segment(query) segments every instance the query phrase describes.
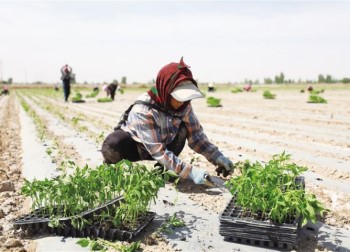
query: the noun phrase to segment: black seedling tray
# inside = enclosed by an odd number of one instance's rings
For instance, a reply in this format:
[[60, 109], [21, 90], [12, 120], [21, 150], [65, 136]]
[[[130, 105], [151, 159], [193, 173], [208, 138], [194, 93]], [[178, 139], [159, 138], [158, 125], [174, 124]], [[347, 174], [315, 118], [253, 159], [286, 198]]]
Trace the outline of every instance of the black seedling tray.
[[[219, 233], [223, 236], [225, 241], [229, 241], [241, 243], [249, 245], [292, 250], [290, 249], [296, 249], [298, 245], [298, 236], [301, 225], [301, 217], [296, 219], [292, 216], [281, 224], [275, 223], [267, 219], [258, 220], [248, 211], [243, 211], [242, 207], [236, 204], [236, 198], [234, 196], [227, 205], [224, 211], [219, 215], [220, 222]], [[305, 189], [305, 184], [304, 177], [297, 177], [296, 182], [301, 188]]]
[[109, 223], [95, 223], [92, 225], [87, 225], [81, 230], [76, 229], [72, 224], [72, 218], [81, 217], [87, 220], [91, 219], [93, 216], [107, 210], [112, 210], [119, 207], [120, 203], [123, 199], [123, 197], [118, 197], [91, 210], [85, 211], [75, 216], [59, 218], [59, 226], [53, 228], [49, 226], [50, 219], [46, 208], [35, 209], [31, 214], [26, 215], [14, 220], [13, 222], [15, 229], [29, 230], [31, 234], [42, 233], [47, 233], [67, 237], [83, 237], [100, 238], [113, 241], [117, 240], [122, 241], [130, 240], [136, 236], [155, 218], [155, 212], [147, 212], [137, 220], [137, 226], [130, 230], [125, 230], [115, 227]]
[[[19, 228], [23, 225], [41, 223], [45, 223], [50, 221], [49, 214], [47, 208], [43, 207], [43, 208], [36, 209], [31, 213], [23, 216], [17, 219], [13, 220], [13, 223], [15, 228]], [[97, 214], [103, 211], [114, 208], [119, 207], [120, 203], [123, 199], [123, 196], [121, 196], [104, 203], [97, 207], [90, 210], [85, 211], [77, 215], [70, 217], [65, 217], [59, 218], [59, 221], [65, 222], [69, 220], [74, 217], [81, 217], [88, 218], [93, 214]], [[56, 211], [54, 210], [54, 212], [58, 212]]]

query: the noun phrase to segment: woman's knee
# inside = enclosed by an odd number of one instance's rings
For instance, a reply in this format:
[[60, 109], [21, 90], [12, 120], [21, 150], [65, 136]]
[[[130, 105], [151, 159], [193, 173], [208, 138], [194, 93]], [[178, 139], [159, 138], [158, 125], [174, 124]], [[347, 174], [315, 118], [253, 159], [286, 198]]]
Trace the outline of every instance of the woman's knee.
[[132, 161], [136, 161], [140, 159], [136, 143], [129, 134], [120, 129], [113, 132], [107, 136], [102, 145], [102, 154], [104, 158], [105, 163], [116, 163], [122, 160], [122, 159], [126, 159]]
[[104, 159], [104, 162], [108, 164], [111, 164], [119, 162], [122, 159], [118, 145], [119, 147], [119, 140], [117, 134], [114, 133], [116, 132], [113, 132], [107, 136], [102, 145], [101, 151]]

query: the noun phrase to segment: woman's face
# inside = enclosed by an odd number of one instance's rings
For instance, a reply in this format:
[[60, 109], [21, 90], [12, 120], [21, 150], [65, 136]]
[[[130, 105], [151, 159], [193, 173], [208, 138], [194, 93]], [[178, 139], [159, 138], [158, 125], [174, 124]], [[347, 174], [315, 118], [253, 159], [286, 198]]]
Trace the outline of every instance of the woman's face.
[[177, 100], [173, 97], [171, 97], [170, 103], [171, 107], [175, 110], [179, 109], [183, 104], [184, 103]]

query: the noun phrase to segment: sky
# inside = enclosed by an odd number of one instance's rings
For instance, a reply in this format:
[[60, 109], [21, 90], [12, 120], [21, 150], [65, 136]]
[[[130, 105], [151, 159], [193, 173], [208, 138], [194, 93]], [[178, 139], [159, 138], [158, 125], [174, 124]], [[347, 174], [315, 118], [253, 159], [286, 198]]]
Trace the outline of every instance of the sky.
[[120, 80], [124, 75], [129, 83], [147, 83], [155, 79], [159, 70], [168, 63], [177, 62], [183, 57], [186, 64], [190, 66], [195, 79], [200, 82], [231, 83], [242, 82], [246, 79], [263, 81], [267, 77], [273, 78], [283, 72], [286, 79], [317, 80], [319, 74], [330, 74], [335, 78], [350, 77], [349, 61], [350, 57], [350, 1], [217, 1], [50, 1], [0, 1], [0, 80], [12, 78], [14, 83], [27, 83], [39, 81], [50, 83], [60, 83], [60, 68], [65, 64], [71, 65], [76, 76], [77, 82], [99, 83]]

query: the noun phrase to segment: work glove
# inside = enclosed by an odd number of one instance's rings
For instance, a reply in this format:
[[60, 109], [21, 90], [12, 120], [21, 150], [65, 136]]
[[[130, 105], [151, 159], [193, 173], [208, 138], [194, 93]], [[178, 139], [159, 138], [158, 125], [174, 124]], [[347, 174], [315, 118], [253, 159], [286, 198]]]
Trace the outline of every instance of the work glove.
[[207, 175], [208, 177], [208, 172], [206, 170], [198, 168], [192, 166], [192, 168], [188, 176], [192, 179], [195, 184], [203, 184], [205, 182], [206, 178]]
[[222, 155], [221, 156], [220, 155], [216, 161], [216, 165], [218, 165], [218, 168], [216, 170], [218, 177], [222, 173], [224, 177], [226, 177], [232, 172], [234, 168], [234, 164], [227, 158]]

